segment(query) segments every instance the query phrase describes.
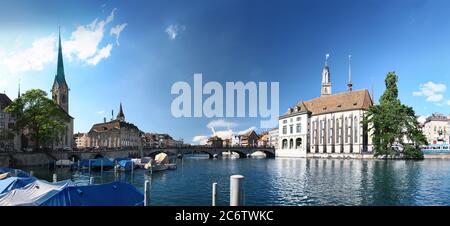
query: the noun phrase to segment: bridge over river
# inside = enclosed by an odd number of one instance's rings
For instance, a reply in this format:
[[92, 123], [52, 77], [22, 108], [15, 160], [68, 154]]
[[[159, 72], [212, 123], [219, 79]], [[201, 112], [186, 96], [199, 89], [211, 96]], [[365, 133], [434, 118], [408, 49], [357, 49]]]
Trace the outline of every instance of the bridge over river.
[[140, 156], [151, 157], [162, 152], [172, 156], [183, 156], [187, 154], [208, 154], [210, 158], [221, 156], [223, 152], [234, 152], [239, 154], [240, 158], [245, 158], [258, 151], [265, 153], [268, 158], [275, 157], [275, 149], [270, 147], [219, 147], [197, 146], [189, 146], [185, 147], [150, 148], [141, 148], [113, 149], [91, 149], [68, 151], [36, 152], [20, 152], [0, 153], [0, 166], [8, 167], [15, 166], [24, 166], [45, 165], [57, 160], [68, 159], [76, 161], [82, 159], [91, 159], [103, 157], [114, 159], [114, 158], [135, 157], [142, 157]]

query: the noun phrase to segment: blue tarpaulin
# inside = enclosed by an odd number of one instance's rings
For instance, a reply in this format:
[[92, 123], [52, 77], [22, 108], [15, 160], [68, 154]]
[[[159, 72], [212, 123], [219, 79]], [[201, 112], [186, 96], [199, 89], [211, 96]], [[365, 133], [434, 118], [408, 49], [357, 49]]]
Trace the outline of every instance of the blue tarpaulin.
[[103, 167], [113, 167], [114, 165], [114, 163], [110, 160], [106, 158], [99, 158], [97, 159], [93, 159], [81, 160], [80, 163], [80, 167], [85, 168], [90, 168], [88, 167], [95, 168], [100, 168], [103, 164]]
[[118, 162], [118, 167], [123, 170], [131, 170], [133, 165], [132, 161], [130, 160], [122, 160]]
[[21, 188], [35, 181], [37, 179], [33, 177], [9, 177], [1, 180], [0, 181], [0, 194], [2, 194], [18, 188]]
[[144, 197], [142, 193], [138, 191], [135, 187], [130, 184], [122, 182], [113, 182], [107, 184], [83, 186], [70, 186], [64, 189], [60, 192], [52, 197], [42, 204], [44, 206], [134, 206], [143, 205], [143, 201]]
[[0, 205], [15, 206], [130, 206], [143, 205], [144, 195], [132, 185], [124, 182], [115, 182], [99, 185], [76, 186], [71, 181], [63, 181], [55, 183], [39, 180], [37, 180], [21, 188], [15, 189], [0, 195]]
[[16, 177], [30, 177], [30, 175], [26, 172], [19, 169], [13, 169], [5, 167], [0, 167], [0, 174], [9, 173], [7, 172], [12, 173], [18, 172], [17, 173]]

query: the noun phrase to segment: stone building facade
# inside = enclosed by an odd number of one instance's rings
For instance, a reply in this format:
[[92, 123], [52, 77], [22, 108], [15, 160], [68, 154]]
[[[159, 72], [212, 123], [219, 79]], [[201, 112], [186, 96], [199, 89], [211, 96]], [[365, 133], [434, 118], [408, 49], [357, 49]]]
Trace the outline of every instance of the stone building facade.
[[361, 123], [369, 107], [373, 105], [373, 101], [367, 89], [352, 91], [351, 72], [349, 67], [349, 74], [348, 91], [335, 94], [332, 94], [331, 89], [330, 71], [326, 61], [322, 74], [322, 81], [321, 96], [311, 100], [299, 102], [279, 118], [279, 133], [277, 151], [277, 156], [290, 157], [307, 157], [308, 153], [327, 154], [359, 154], [372, 152], [372, 135]]
[[422, 131], [426, 137], [429, 144], [449, 144], [450, 142], [450, 119], [442, 114], [436, 113], [435, 113], [428, 117], [427, 117], [423, 125]]
[[125, 121], [125, 116], [122, 108], [122, 104], [120, 104], [119, 112], [116, 119], [106, 122], [94, 124], [88, 133], [89, 141], [89, 148], [116, 148], [135, 147], [139, 147], [142, 143], [141, 136], [143, 133], [133, 124]]

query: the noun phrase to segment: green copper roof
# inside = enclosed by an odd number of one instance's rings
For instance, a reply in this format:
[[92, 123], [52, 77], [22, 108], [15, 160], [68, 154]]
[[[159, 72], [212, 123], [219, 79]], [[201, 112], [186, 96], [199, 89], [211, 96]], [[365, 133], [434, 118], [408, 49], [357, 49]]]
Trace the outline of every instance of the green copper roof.
[[57, 69], [57, 73], [55, 77], [55, 82], [56, 82], [61, 85], [63, 84], [67, 85], [65, 79], [64, 67], [63, 62], [62, 51], [61, 40], [61, 36], [59, 32], [59, 43], [58, 56]]

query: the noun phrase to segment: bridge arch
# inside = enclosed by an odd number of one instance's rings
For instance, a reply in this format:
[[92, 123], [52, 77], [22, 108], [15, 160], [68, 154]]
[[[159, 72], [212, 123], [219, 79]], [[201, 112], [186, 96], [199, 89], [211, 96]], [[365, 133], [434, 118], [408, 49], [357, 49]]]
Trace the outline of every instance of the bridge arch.
[[105, 157], [101, 154], [99, 153], [96, 153], [94, 157], [94, 159], [103, 158]]
[[76, 162], [81, 159], [81, 157], [75, 154], [71, 154], [73, 155], [70, 155], [68, 159], [71, 161]]

